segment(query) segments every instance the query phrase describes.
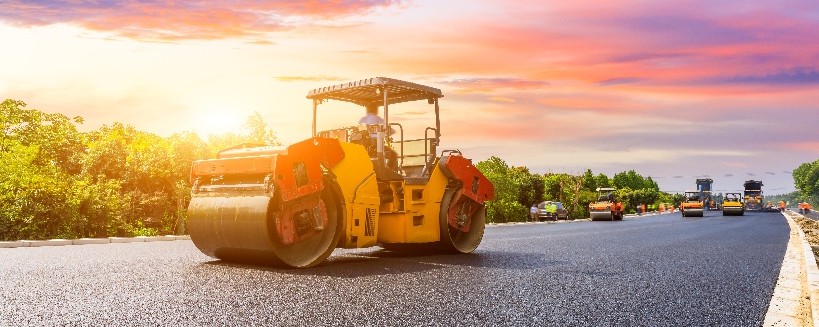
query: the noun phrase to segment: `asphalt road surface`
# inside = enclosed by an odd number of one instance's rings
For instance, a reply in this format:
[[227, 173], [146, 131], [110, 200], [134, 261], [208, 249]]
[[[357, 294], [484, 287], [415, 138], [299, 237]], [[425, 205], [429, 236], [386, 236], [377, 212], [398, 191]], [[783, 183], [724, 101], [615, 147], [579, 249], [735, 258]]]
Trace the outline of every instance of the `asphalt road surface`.
[[586, 222], [488, 227], [482, 245], [471, 255], [398, 255], [376, 247], [363, 250], [337, 250], [325, 265], [308, 270], [291, 270], [223, 263], [203, 255], [188, 241], [0, 249], [0, 326], [35, 325], [41, 326], [64, 325], [266, 325], [287, 326], [362, 325], [407, 326], [430, 325], [453, 326], [633, 325], [672, 326], [711, 325], [756, 326], [762, 323], [786, 248], [789, 228], [785, 219], [778, 213], [752, 212], [740, 217], [722, 217], [720, 212], [707, 212], [704, 218], [683, 218], [675, 214], [608, 222]]
[[[818, 212], [814, 210], [811, 210], [806, 213], [803, 214], [803, 216], [807, 217], [814, 220], [819, 220], [819, 212]], [[791, 210], [795, 212], [799, 212], [798, 209], [795, 208], [791, 209]]]

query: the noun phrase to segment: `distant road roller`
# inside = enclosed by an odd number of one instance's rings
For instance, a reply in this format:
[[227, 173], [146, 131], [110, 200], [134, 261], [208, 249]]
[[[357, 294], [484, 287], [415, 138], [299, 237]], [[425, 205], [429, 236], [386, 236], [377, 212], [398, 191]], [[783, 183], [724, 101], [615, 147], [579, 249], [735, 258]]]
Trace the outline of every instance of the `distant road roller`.
[[[280, 265], [301, 268], [314, 266], [326, 260], [335, 248], [362, 248], [380, 245], [388, 249], [409, 250], [420, 249], [452, 253], [471, 253], [480, 243], [484, 233], [486, 211], [485, 202], [494, 198], [494, 186], [459, 150], [445, 150], [437, 154], [441, 134], [439, 100], [443, 95], [440, 89], [390, 78], [377, 77], [310, 90], [307, 96], [313, 103], [312, 137], [284, 148], [269, 146], [241, 146], [221, 151], [215, 159], [195, 161], [192, 167], [192, 199], [188, 208], [188, 227], [192, 242], [205, 254], [222, 260]], [[384, 124], [356, 126], [316, 132], [317, 106], [331, 100], [342, 101], [368, 108], [381, 107], [385, 120]], [[423, 100], [434, 107], [435, 125], [422, 130], [423, 138], [405, 139], [402, 123], [391, 122], [389, 112], [393, 104]]]
[[726, 193], [723, 198], [723, 202], [722, 207], [724, 216], [732, 215], [736, 215], [740, 216], [744, 215], [745, 207], [741, 193]]
[[682, 217], [703, 217], [704, 211], [704, 206], [703, 201], [700, 197], [700, 191], [685, 191], [685, 197], [680, 205], [680, 209]]
[[591, 220], [622, 220], [624, 216], [624, 210], [623, 203], [617, 201], [615, 193], [616, 189], [614, 188], [597, 188], [598, 196], [597, 200], [589, 204], [589, 212]]

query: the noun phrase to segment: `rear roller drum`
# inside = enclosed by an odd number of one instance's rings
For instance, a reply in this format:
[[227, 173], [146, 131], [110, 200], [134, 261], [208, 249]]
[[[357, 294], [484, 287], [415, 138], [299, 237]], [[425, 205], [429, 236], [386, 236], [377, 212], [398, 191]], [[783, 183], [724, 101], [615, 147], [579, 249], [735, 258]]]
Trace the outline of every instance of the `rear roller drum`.
[[[311, 267], [321, 263], [332, 253], [342, 234], [339, 205], [341, 201], [334, 190], [331, 182], [325, 179], [324, 188], [321, 193], [320, 205], [321, 209], [293, 210], [292, 205], [286, 205], [277, 212], [270, 214], [269, 231], [272, 248], [277, 260], [288, 267], [302, 268]], [[294, 222], [295, 230], [290, 232], [298, 234], [300, 229], [310, 229], [314, 234], [305, 239], [289, 244], [285, 242], [280, 232], [276, 231], [277, 221], [284, 221], [288, 219]], [[321, 223], [314, 223], [320, 219]]]
[[477, 248], [481, 241], [484, 233], [485, 223], [485, 206], [476, 202], [469, 198], [460, 194], [461, 187], [447, 189], [442, 200], [440, 214], [440, 232], [441, 236], [440, 247], [443, 251], [451, 253], [471, 253]]

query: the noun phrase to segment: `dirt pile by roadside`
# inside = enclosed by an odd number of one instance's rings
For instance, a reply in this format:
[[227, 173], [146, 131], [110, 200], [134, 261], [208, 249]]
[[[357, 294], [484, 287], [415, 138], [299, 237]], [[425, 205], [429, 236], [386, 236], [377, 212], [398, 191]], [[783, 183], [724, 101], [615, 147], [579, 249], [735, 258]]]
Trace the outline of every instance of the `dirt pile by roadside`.
[[[791, 214], [791, 216], [800, 227], [803, 231], [807, 239], [813, 250], [815, 258], [819, 258], [819, 221], [816, 221], [797, 214]], [[819, 259], [817, 259], [817, 264], [819, 264]]]

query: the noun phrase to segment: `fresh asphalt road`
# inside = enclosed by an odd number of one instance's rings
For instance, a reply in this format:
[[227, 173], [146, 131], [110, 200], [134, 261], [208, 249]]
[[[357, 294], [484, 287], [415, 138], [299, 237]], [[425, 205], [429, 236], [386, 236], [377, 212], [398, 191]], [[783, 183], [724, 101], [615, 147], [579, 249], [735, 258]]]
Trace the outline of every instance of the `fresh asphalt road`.
[[[814, 220], [819, 220], [819, 212], [818, 212], [814, 210], [807, 211], [809, 212], [803, 214], [803, 216], [807, 217]], [[799, 212], [798, 209], [794, 209], [790, 209], [795, 212]]]
[[203, 255], [188, 241], [0, 249], [0, 326], [103, 325], [270, 325], [283, 326], [366, 325], [407, 326], [430, 325], [455, 326], [631, 325], [672, 326], [712, 325], [761, 326], [775, 284], [788, 239], [788, 225], [782, 214], [754, 212], [741, 217], [722, 217], [720, 212], [707, 212], [704, 218], [682, 218], [678, 213], [608, 222], [585, 222], [487, 227], [485, 239], [476, 252], [469, 255], [397, 255], [376, 247], [362, 250], [337, 250], [326, 264], [312, 269], [291, 270], [223, 263]]

